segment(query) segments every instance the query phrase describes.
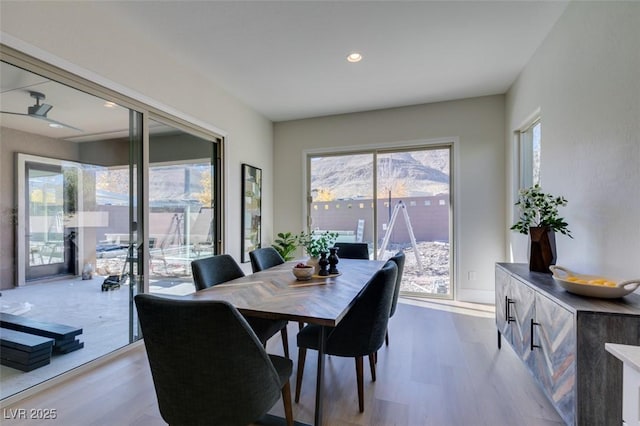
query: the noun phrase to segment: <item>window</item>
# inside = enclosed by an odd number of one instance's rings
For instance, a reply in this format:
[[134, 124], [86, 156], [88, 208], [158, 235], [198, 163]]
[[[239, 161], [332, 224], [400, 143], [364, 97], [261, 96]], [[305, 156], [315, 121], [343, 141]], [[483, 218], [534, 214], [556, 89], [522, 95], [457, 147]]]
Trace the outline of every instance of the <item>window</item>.
[[[450, 198], [451, 145], [447, 144], [361, 151], [362, 152], [311, 154], [308, 158], [308, 222], [315, 231], [333, 230], [341, 233], [337, 241], [367, 243], [372, 258], [387, 259], [401, 249], [407, 250], [405, 270], [400, 290], [405, 295], [453, 298], [451, 242], [452, 228]], [[358, 200], [358, 209], [348, 210], [335, 203], [335, 208], [328, 209], [328, 202], [339, 200]], [[317, 206], [324, 205], [324, 210]]]
[[519, 137], [519, 147], [520, 167], [519, 188], [527, 188], [540, 183], [541, 135], [541, 123], [539, 117], [523, 129], [517, 132]]

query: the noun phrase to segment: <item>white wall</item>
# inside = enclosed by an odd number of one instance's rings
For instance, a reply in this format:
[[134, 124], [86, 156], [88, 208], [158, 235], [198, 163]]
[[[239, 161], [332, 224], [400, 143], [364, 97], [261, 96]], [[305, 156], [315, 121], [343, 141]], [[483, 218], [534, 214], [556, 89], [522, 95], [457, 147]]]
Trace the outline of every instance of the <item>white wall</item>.
[[[507, 94], [506, 108], [508, 163], [511, 155], [512, 133], [535, 108], [540, 108], [542, 120], [542, 153], [541, 178], [543, 190], [564, 196], [569, 200], [568, 207], [560, 209], [575, 239], [557, 236], [558, 264], [583, 273], [603, 274], [614, 278], [627, 279], [640, 277], [640, 2], [572, 2]], [[508, 233], [507, 240], [512, 243], [515, 261], [526, 261], [527, 239]], [[512, 193], [507, 191], [507, 210], [511, 213]]]
[[227, 135], [226, 157], [227, 201], [226, 205], [227, 229], [226, 251], [240, 260], [240, 219], [241, 163], [245, 162], [263, 169], [264, 198], [263, 205], [263, 235], [270, 237], [272, 230], [273, 211], [272, 176], [273, 129], [270, 121], [221, 89], [206, 75], [189, 68], [171, 57], [171, 53], [123, 18], [112, 13], [113, 8], [103, 2], [0, 2], [0, 25], [3, 35], [2, 42], [44, 60], [91, 79], [133, 97], [172, 112], [180, 112], [207, 127], [220, 130]]
[[[325, 149], [328, 153], [333, 149], [347, 146], [354, 148], [376, 145], [401, 146], [403, 141], [443, 139], [457, 139], [454, 178], [458, 190], [456, 210], [455, 258], [458, 266], [455, 279], [456, 295], [458, 299], [493, 303], [494, 277], [493, 264], [505, 258], [503, 238], [506, 219], [504, 213], [504, 163], [504, 96], [492, 96], [455, 101], [278, 123], [274, 127], [274, 181], [275, 209], [274, 230], [298, 232], [304, 229], [303, 214], [305, 177], [303, 173], [303, 151]], [[476, 281], [468, 281], [468, 271], [476, 271]]]

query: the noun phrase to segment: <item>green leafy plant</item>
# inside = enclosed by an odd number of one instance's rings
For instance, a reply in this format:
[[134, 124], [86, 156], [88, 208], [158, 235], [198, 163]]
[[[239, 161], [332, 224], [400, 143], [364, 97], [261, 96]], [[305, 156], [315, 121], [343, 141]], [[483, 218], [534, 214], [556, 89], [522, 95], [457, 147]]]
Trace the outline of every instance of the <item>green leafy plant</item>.
[[328, 252], [328, 249], [333, 246], [338, 236], [338, 233], [326, 231], [322, 233], [317, 233], [313, 231], [311, 232], [303, 232], [296, 236], [297, 241], [299, 246], [302, 246], [310, 257], [319, 257], [322, 252]]
[[519, 208], [520, 212], [519, 219], [510, 229], [521, 233], [527, 235], [530, 227], [546, 227], [554, 231], [573, 238], [568, 228], [568, 223], [561, 217], [559, 217], [558, 207], [567, 205], [567, 200], [561, 196], [555, 196], [542, 192], [542, 188], [537, 184], [532, 187], [519, 190], [519, 200], [514, 204]]
[[272, 246], [283, 258], [286, 261], [293, 260], [295, 256], [293, 254], [298, 246], [297, 239], [295, 235], [290, 232], [284, 233], [278, 233], [277, 238], [272, 245]]

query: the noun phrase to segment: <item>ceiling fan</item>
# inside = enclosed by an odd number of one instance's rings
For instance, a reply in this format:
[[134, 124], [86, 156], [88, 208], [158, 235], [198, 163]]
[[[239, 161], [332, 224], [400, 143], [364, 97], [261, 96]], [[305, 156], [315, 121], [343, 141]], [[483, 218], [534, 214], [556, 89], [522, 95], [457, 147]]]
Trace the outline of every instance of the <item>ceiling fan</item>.
[[36, 100], [35, 105], [29, 106], [26, 113], [22, 113], [6, 111], [0, 111], [0, 113], [26, 116], [43, 120], [49, 122], [52, 127], [62, 127], [72, 129], [78, 131], [83, 131], [80, 129], [72, 126], [46, 117], [48, 113], [54, 106], [44, 103], [45, 95], [43, 93], [34, 91], [29, 91], [30, 96]]

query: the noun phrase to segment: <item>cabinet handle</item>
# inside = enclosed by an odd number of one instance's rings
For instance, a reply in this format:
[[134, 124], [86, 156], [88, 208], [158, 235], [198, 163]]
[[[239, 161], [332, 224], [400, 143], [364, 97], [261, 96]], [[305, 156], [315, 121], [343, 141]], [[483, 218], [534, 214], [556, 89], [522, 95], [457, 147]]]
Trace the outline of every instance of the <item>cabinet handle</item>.
[[530, 348], [532, 352], [534, 349], [535, 348], [539, 348], [542, 346], [534, 344], [534, 326], [540, 326], [540, 323], [535, 322], [533, 318], [531, 318], [531, 324], [530, 322], [531, 332], [531, 339]]
[[510, 323], [515, 321], [515, 319], [511, 314], [510, 306], [511, 304], [515, 304], [515, 301], [507, 296], [505, 296], [505, 317], [507, 321], [507, 323]]

